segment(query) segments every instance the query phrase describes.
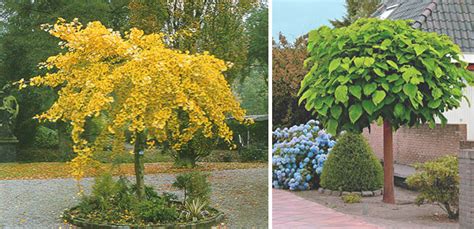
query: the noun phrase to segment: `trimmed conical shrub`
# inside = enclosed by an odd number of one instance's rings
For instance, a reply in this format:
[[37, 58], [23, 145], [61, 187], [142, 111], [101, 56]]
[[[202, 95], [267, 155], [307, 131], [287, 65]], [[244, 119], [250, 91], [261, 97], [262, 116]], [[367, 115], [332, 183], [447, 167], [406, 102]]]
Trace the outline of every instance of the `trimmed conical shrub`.
[[327, 161], [325, 163], [321, 177], [321, 186], [330, 190], [349, 191], [369, 191], [379, 189], [383, 186], [383, 169], [381, 164], [374, 154], [367, 142], [361, 134], [351, 133], [344, 133], [337, 139], [337, 143], [329, 154]]

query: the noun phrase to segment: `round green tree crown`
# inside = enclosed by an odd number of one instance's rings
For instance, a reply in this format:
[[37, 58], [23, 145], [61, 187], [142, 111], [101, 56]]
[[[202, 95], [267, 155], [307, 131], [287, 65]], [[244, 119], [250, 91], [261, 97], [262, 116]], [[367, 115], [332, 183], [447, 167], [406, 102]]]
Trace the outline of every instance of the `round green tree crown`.
[[459, 107], [463, 97], [462, 90], [473, 81], [473, 76], [466, 68], [466, 63], [460, 60], [460, 48], [450, 40], [448, 36], [425, 32], [412, 28], [409, 21], [400, 21], [372, 19], [360, 19], [348, 27], [333, 29], [324, 26], [309, 33], [308, 46], [309, 57], [304, 63], [310, 70], [301, 83], [300, 103], [306, 99], [306, 109], [314, 112], [327, 128], [329, 133], [335, 134], [342, 130], [346, 130], [360, 132], [375, 120], [382, 119], [389, 120], [393, 128], [397, 129], [403, 125], [411, 126], [428, 122], [431, 127], [435, 127], [435, 118], [438, 117], [444, 125], [446, 120], [442, 113], [448, 110]]
[[321, 186], [330, 190], [349, 191], [372, 191], [381, 188], [383, 183], [383, 169], [381, 164], [372, 151], [369, 145], [361, 134], [353, 133], [345, 133], [340, 136], [336, 144], [330, 153], [327, 160], [324, 165], [321, 177]]

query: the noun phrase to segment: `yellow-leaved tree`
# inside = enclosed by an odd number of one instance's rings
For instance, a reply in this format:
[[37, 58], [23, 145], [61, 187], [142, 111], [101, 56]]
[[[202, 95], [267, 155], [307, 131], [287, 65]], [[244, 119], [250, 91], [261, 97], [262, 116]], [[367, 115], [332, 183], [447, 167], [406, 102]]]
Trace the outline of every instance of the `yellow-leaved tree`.
[[105, 27], [99, 22], [91, 22], [85, 27], [76, 19], [71, 22], [59, 19], [56, 24], [45, 28], [51, 34], [63, 41], [59, 44], [67, 51], [49, 58], [41, 66], [49, 69], [47, 74], [30, 79], [29, 86], [48, 86], [58, 90], [58, 98], [48, 111], [36, 117], [41, 120], [70, 122], [72, 129], [72, 137], [76, 156], [71, 162], [73, 174], [77, 179], [83, 178], [85, 166], [94, 161], [92, 157], [97, 148], [100, 137], [94, 142], [88, 142], [83, 136], [86, 122], [93, 117], [105, 115], [108, 119], [103, 132], [114, 137], [123, 147], [126, 131], [132, 132], [132, 142], [134, 146], [135, 170], [139, 200], [144, 198], [144, 177], [143, 151], [147, 145], [166, 143], [176, 150], [192, 138], [195, 133], [201, 132], [207, 137], [217, 136], [230, 143], [232, 136], [232, 132], [225, 122], [227, 117], [231, 116], [243, 123], [245, 112], [240, 106], [223, 75], [228, 66], [224, 61], [216, 58], [206, 52], [192, 55], [168, 48], [165, 43], [173, 38], [159, 34], [144, 35], [143, 31], [133, 28], [123, 36], [119, 33]]

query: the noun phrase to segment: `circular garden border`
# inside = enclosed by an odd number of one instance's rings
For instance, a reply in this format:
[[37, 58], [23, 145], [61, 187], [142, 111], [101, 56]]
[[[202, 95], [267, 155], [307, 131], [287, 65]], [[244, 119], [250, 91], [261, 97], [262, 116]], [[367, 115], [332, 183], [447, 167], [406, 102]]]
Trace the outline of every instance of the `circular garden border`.
[[361, 196], [362, 197], [370, 197], [381, 196], [383, 193], [383, 189], [380, 189], [372, 191], [359, 191], [355, 192], [339, 191], [333, 191], [329, 189], [319, 188], [318, 191], [320, 193], [328, 195], [339, 196], [343, 196], [349, 194], [357, 194]]
[[132, 225], [108, 224], [104, 224], [89, 222], [87, 220], [79, 218], [73, 218], [69, 213], [69, 211], [75, 209], [76, 207], [72, 208], [64, 212], [63, 217], [67, 222], [75, 226], [87, 228], [113, 229], [124, 228], [144, 228], [148, 229], [155, 228], [163, 229], [180, 228], [209, 228], [218, 224], [224, 219], [224, 213], [214, 208], [210, 207], [209, 208], [216, 211], [217, 214], [209, 218], [192, 222], [178, 223], [155, 224], [141, 225]]

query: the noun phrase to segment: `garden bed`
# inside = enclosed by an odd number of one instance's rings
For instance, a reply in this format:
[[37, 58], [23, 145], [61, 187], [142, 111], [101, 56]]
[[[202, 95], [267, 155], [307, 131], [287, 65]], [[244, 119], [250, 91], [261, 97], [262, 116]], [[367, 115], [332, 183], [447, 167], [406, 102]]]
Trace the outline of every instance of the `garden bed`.
[[[69, 223], [76, 226], [80, 227], [89, 228], [127, 228], [131, 227], [132, 228], [209, 228], [218, 224], [223, 221], [224, 217], [224, 213], [212, 207], [208, 207], [207, 210], [210, 214], [210, 216], [196, 221], [185, 221], [173, 223], [163, 223], [155, 224], [151, 223], [135, 224], [131, 225], [123, 224], [118, 224], [102, 222], [95, 222], [92, 220], [79, 217], [75, 216], [75, 214], [79, 214], [77, 209], [78, 208], [74, 207], [70, 209], [65, 211], [63, 215], [63, 219]], [[180, 204], [180, 202], [176, 202], [176, 204]]]

